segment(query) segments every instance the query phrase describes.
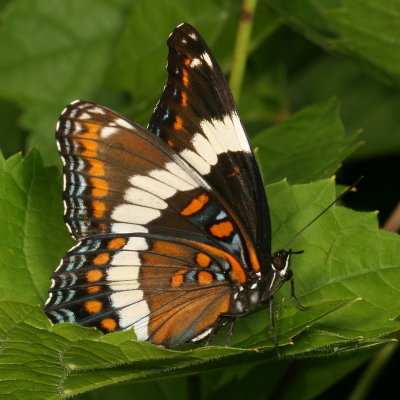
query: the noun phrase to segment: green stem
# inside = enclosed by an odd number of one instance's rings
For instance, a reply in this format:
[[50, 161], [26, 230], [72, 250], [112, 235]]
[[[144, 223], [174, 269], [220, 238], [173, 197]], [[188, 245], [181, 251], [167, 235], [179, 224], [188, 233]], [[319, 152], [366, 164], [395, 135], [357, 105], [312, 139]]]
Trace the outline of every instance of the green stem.
[[397, 342], [393, 342], [385, 345], [374, 357], [369, 363], [366, 368], [363, 374], [360, 378], [350, 395], [349, 394], [348, 400], [361, 400], [366, 399], [369, 393], [370, 389], [373, 385], [387, 363], [399, 347]]
[[235, 44], [230, 77], [229, 84], [236, 102], [240, 101], [239, 100], [244, 74], [247, 58], [251, 32], [254, 18], [254, 13], [258, 0], [243, 0], [241, 14]]

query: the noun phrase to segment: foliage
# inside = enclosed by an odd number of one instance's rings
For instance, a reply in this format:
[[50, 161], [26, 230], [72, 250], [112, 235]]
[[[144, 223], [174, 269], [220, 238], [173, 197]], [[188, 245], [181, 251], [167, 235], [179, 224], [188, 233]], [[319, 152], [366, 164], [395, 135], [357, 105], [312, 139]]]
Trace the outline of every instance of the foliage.
[[[49, 277], [66, 250], [73, 244], [62, 221], [61, 176], [52, 131], [61, 109], [76, 97], [106, 105], [146, 125], [165, 81], [166, 37], [182, 20], [193, 24], [204, 36], [226, 73], [229, 69], [240, 10], [240, 2], [207, 0], [200, 3], [184, 0], [173, 4], [164, 0], [149, 2], [73, 0], [55, 2], [11, 0], [1, 2], [0, 63], [1, 150], [9, 158], [0, 158], [0, 394], [10, 399], [57, 399], [78, 395], [79, 399], [131, 398], [217, 398], [270, 397], [312, 399], [362, 364], [399, 331], [400, 301], [400, 275], [399, 236], [378, 229], [376, 213], [361, 213], [336, 205], [290, 245], [306, 252], [294, 257], [293, 264], [297, 295], [303, 304], [313, 307], [308, 312], [299, 311], [291, 300], [289, 287], [284, 287], [276, 297], [275, 309], [278, 338], [283, 359], [278, 361], [268, 326], [268, 313], [265, 308], [240, 319], [229, 347], [223, 347], [227, 330], [222, 330], [209, 347], [191, 344], [172, 351], [136, 341], [132, 331], [103, 336], [95, 330], [68, 324], [52, 326], [41, 309], [50, 284]], [[265, 180], [271, 211], [274, 251], [280, 248], [336, 197], [336, 188], [332, 176], [347, 157], [371, 157], [400, 149], [398, 115], [400, 70], [398, 0], [387, 2], [348, 0], [294, 2], [285, 0], [261, 1], [256, 12], [246, 79], [242, 92], [241, 115], [251, 135]], [[370, 141], [360, 150], [359, 128], [365, 128], [364, 138]], [[37, 149], [10, 156], [15, 151], [26, 151], [34, 145]], [[281, 24], [287, 24], [299, 33], [295, 34]], [[338, 101], [347, 105], [341, 114]], [[323, 48], [317, 52], [309, 40]], [[289, 374], [291, 385], [282, 384]], [[345, 130], [339, 115], [344, 115]], [[125, 383], [115, 388], [108, 385]]]

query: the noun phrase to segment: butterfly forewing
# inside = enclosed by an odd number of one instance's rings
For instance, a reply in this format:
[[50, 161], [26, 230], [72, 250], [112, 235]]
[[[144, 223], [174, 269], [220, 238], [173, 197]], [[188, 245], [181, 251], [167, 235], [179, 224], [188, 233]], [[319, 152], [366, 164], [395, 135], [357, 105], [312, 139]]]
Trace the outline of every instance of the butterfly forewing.
[[209, 48], [196, 30], [188, 24], [182, 24], [175, 29], [168, 39], [169, 52], [168, 59], [168, 79], [163, 93], [149, 124], [149, 129], [160, 137], [192, 165], [217, 192], [223, 197], [238, 216], [259, 250], [259, 254], [266, 258], [270, 253], [270, 227], [268, 207], [261, 177], [246, 134], [241, 123], [234, 100], [223, 75]]

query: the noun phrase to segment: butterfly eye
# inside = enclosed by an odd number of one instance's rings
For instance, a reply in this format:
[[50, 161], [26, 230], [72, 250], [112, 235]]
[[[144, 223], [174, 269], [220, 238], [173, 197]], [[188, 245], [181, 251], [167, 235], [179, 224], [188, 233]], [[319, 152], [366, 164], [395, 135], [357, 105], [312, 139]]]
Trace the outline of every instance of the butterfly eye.
[[290, 261], [290, 257], [291, 253], [283, 250], [280, 250], [273, 255], [272, 260], [272, 266], [276, 271], [283, 272], [288, 268]]

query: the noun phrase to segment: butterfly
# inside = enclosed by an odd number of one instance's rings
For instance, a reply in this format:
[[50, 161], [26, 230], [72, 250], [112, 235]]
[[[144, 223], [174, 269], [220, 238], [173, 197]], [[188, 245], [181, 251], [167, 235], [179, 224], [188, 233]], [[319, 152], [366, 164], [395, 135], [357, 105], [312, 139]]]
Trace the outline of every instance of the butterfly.
[[133, 328], [138, 339], [167, 347], [209, 339], [225, 324], [249, 313], [260, 305], [269, 305], [272, 316], [272, 297], [285, 281], [291, 281], [292, 295], [299, 309], [303, 309], [294, 293], [293, 276], [290, 265], [292, 250], [271, 253], [271, 228], [269, 211], [261, 175], [227, 83], [212, 53], [198, 32], [186, 22], [172, 32], [167, 43], [169, 48], [167, 83], [146, 129], [110, 109], [93, 103], [75, 100], [66, 107], [59, 118], [56, 133], [58, 148], [63, 162], [65, 222], [77, 244], [65, 254], [52, 277], [52, 283], [44, 310], [53, 323], [70, 322], [97, 328], [105, 333]]

